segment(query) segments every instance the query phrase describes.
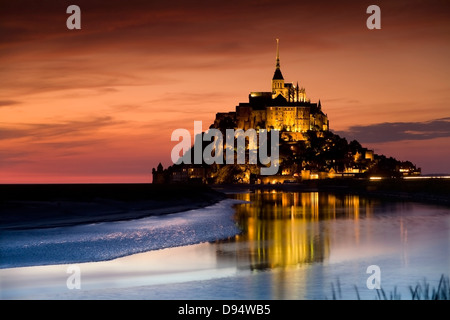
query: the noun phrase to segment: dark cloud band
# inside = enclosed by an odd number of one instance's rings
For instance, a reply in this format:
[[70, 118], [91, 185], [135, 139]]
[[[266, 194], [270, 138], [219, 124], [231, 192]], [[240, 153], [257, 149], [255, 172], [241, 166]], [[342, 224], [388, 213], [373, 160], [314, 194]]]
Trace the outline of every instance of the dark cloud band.
[[398, 122], [373, 124], [365, 126], [351, 126], [348, 130], [335, 132], [338, 134], [351, 140], [356, 139], [361, 142], [366, 143], [374, 143], [389, 142], [407, 140], [422, 140], [445, 137], [450, 137], [450, 117], [446, 117], [429, 121], [419, 122]]

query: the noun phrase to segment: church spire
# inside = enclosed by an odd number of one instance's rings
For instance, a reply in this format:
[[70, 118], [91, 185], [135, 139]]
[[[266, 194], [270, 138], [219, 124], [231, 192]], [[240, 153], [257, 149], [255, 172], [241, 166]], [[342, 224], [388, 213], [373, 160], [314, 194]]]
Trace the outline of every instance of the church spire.
[[279, 39], [276, 39], [277, 43], [276, 56], [276, 68], [279, 69], [280, 69], [279, 48]]
[[[277, 43], [276, 56], [276, 69], [273, 78], [273, 80], [284, 80], [284, 79], [281, 72], [280, 67], [279, 50], [279, 39], [276, 39]], [[283, 85], [284, 87], [284, 84]]]

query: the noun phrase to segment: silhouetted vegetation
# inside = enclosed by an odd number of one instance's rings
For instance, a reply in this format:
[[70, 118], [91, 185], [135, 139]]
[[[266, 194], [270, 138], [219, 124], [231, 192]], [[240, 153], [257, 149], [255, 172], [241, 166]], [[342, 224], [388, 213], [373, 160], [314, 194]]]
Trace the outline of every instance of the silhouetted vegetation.
[[[408, 300], [450, 300], [450, 280], [448, 276], [442, 275], [441, 276], [437, 287], [431, 287], [429, 283], [424, 279], [422, 283], [418, 283], [414, 286], [409, 286], [409, 289], [411, 296], [406, 298]], [[401, 300], [402, 296], [398, 291], [397, 287], [394, 287], [394, 290], [390, 292], [386, 292], [383, 288], [375, 289], [376, 293], [374, 297], [375, 300]], [[331, 283], [332, 299], [337, 300], [349, 299], [351, 297], [344, 298], [342, 295], [342, 290], [339, 278], [336, 283], [336, 289], [334, 283]], [[357, 286], [354, 286], [355, 292], [355, 298], [358, 300], [362, 300]]]

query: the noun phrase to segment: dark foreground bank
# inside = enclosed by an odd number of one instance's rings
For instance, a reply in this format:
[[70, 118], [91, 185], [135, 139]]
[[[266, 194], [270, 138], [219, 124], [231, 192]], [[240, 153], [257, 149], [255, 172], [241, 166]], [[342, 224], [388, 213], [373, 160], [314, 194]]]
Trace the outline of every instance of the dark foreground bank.
[[169, 214], [204, 207], [215, 203], [225, 198], [223, 193], [213, 190], [205, 185], [163, 185], [141, 184], [56, 184], [36, 185], [30, 184], [28, 185], [0, 185], [0, 229], [22, 229], [63, 226], [87, 223], [133, 219], [154, 215]]

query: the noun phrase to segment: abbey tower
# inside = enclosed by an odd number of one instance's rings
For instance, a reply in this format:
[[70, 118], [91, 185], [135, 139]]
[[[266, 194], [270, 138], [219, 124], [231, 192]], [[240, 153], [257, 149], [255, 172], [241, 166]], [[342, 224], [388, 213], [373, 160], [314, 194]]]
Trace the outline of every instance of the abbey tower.
[[221, 128], [221, 122], [234, 123], [236, 128], [246, 130], [250, 128], [256, 129], [279, 130], [285, 139], [295, 141], [306, 139], [304, 135], [307, 131], [316, 131], [320, 136], [320, 132], [329, 131], [329, 121], [327, 116], [322, 110], [321, 102], [313, 103], [307, 98], [305, 89], [297, 84], [290, 83], [286, 83], [282, 74], [280, 65], [279, 44], [279, 40], [277, 39], [275, 72], [272, 79], [271, 88], [271, 92], [251, 92], [249, 95], [249, 102], [239, 104], [236, 108], [236, 112], [222, 113], [217, 113], [213, 127], [217, 128]]

